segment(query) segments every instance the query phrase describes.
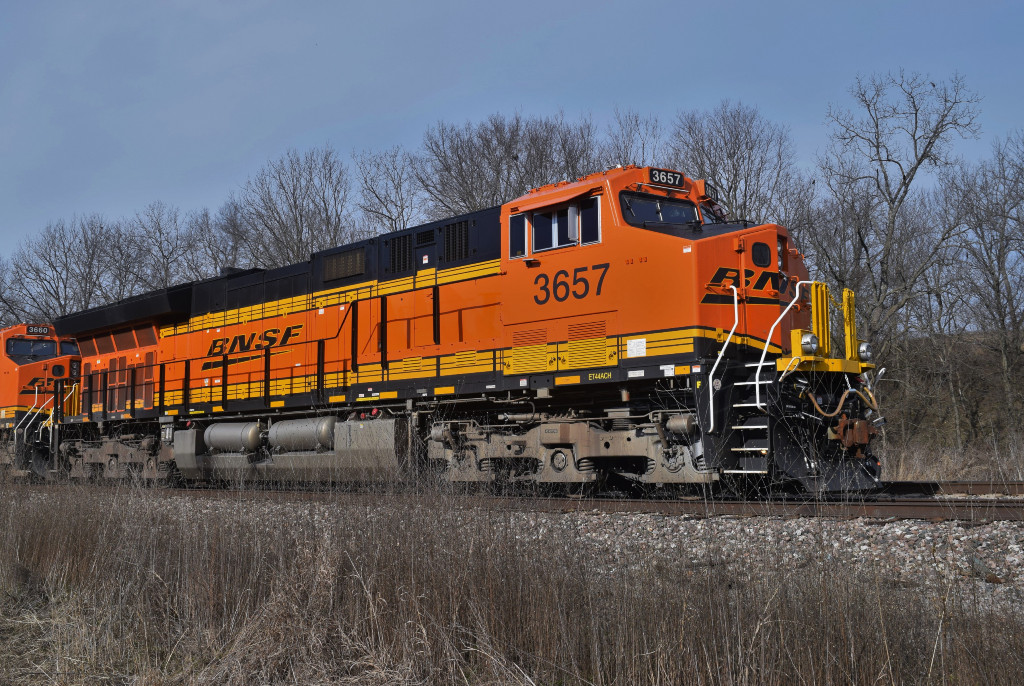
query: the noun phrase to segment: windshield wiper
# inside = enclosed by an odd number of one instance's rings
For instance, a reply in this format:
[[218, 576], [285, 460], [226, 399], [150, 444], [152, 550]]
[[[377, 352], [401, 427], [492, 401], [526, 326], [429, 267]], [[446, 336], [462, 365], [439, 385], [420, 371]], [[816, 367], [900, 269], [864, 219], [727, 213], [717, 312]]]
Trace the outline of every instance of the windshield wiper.
[[635, 217], [636, 216], [634, 212], [628, 199], [624, 197], [623, 196], [622, 201], [622, 202], [625, 207], [630, 213], [631, 215]]

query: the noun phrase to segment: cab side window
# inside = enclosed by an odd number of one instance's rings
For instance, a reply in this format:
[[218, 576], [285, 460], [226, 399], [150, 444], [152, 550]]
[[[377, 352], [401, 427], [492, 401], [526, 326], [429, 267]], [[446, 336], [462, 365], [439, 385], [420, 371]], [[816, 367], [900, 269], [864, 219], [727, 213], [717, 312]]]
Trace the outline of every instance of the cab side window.
[[518, 214], [510, 217], [509, 232], [509, 258], [517, 258], [526, 256], [526, 248], [527, 244], [526, 231], [526, 219], [525, 214]]
[[598, 202], [598, 198], [594, 197], [583, 200], [579, 205], [580, 227], [580, 240], [581, 244], [596, 243], [600, 241], [599, 209]]
[[598, 198], [588, 198], [581, 201], [558, 207], [513, 215], [509, 219], [509, 255], [511, 259], [525, 257], [529, 254], [564, 247], [597, 243], [601, 241]]
[[536, 252], [549, 249], [554, 246], [554, 240], [552, 234], [552, 229], [554, 224], [552, 212], [534, 212], [532, 216], [533, 242], [533, 251]]

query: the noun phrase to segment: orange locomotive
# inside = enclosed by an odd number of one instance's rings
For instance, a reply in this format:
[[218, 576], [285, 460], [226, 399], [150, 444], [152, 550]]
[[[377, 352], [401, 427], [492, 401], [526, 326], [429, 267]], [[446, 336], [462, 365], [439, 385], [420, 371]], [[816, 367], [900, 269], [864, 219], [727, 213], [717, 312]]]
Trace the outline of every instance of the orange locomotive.
[[640, 485], [772, 482], [815, 491], [874, 488], [880, 469], [868, 446], [879, 419], [869, 384], [869, 346], [855, 338], [852, 292], [844, 294], [845, 354], [831, 356], [830, 297], [824, 285], [810, 282], [802, 259], [782, 227], [724, 220], [710, 185], [670, 170], [626, 167], [536, 189], [508, 204], [315, 253], [308, 262], [272, 270], [239, 270], [60, 318], [54, 323], [62, 335], [77, 337], [82, 353], [82, 413], [65, 417], [60, 460], [74, 476], [139, 474], [146, 478], [292, 481], [398, 479], [429, 471], [451, 481], [557, 483], [576, 488], [613, 478]]
[[0, 471], [26, 474], [31, 470], [43, 478], [58, 466], [51, 461], [59, 440], [59, 428], [64, 416], [78, 414], [78, 384], [81, 364], [77, 345], [73, 339], [55, 336], [53, 326], [46, 324], [21, 324], [0, 329], [0, 344], [4, 353], [0, 358]]

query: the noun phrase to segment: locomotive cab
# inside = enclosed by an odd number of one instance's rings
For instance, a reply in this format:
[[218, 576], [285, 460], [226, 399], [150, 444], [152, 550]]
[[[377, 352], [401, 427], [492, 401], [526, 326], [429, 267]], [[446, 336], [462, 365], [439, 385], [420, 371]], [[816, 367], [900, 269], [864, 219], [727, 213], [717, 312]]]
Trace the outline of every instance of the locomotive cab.
[[21, 324], [0, 330], [0, 344], [3, 352], [0, 359], [0, 469], [22, 475], [32, 472], [39, 476], [46, 476], [54, 467], [55, 446], [59, 443], [59, 428], [65, 416], [77, 414], [81, 359], [77, 344], [73, 339], [56, 335], [52, 326], [45, 324]]

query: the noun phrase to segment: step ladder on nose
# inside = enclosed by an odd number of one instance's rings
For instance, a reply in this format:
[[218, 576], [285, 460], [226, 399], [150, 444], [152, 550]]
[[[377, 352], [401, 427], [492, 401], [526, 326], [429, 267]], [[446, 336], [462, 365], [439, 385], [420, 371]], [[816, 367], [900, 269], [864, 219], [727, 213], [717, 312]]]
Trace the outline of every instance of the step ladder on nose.
[[[749, 362], [744, 365], [750, 372], [748, 380], [736, 382], [737, 387], [746, 387], [747, 393], [734, 393], [733, 397], [740, 396], [731, 406], [732, 430], [740, 433], [741, 445], [730, 448], [740, 459], [761, 456], [765, 457], [764, 470], [737, 469], [733, 470], [723, 470], [723, 474], [766, 474], [773, 448], [773, 437], [775, 433], [775, 419], [769, 411], [769, 389], [777, 378], [776, 361], [767, 359], [768, 351], [777, 328], [799, 299], [801, 287], [812, 284], [812, 281], [796, 281], [792, 298], [769, 329], [761, 355], [757, 362]], [[715, 372], [739, 324], [738, 291], [734, 286], [730, 286], [733, 292], [734, 322], [709, 376], [709, 400], [710, 430], [714, 429], [715, 418], [714, 409], [714, 380]]]
[[[774, 361], [745, 363], [750, 373], [749, 380], [734, 382], [739, 391], [739, 399], [731, 405], [733, 412], [729, 413], [733, 420], [730, 428], [739, 434], [740, 445], [731, 447], [731, 451], [739, 458], [748, 458], [763, 457], [766, 461], [772, 450], [772, 420], [767, 411], [767, 389], [774, 380]], [[723, 470], [727, 474], [767, 474], [767, 469], [753, 469], [742, 466], [737, 469]]]
[[[743, 365], [749, 370], [749, 379], [735, 383], [740, 387], [748, 386], [747, 393], [739, 393], [742, 399], [732, 402], [730, 416], [735, 423], [731, 430], [741, 432], [742, 445], [731, 449], [740, 459], [760, 456], [767, 457], [771, 451], [771, 426], [767, 408], [765, 388], [774, 378], [774, 362], [765, 360], [767, 347], [758, 362], [750, 362]], [[734, 323], [709, 374], [709, 399], [710, 431], [714, 431], [715, 419], [714, 403], [715, 397], [715, 373], [739, 324], [738, 292], [735, 286], [729, 286], [733, 293]], [[766, 474], [767, 458], [763, 469], [741, 469], [723, 470], [724, 474]]]

